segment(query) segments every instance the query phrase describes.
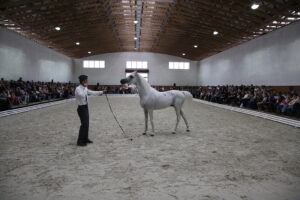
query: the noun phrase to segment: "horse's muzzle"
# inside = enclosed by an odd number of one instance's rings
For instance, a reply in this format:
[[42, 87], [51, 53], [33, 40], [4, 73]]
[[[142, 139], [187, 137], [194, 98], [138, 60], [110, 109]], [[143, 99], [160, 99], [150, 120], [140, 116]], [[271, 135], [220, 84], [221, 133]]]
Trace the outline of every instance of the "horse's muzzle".
[[126, 79], [121, 79], [120, 82], [122, 84], [128, 83], [128, 80]]

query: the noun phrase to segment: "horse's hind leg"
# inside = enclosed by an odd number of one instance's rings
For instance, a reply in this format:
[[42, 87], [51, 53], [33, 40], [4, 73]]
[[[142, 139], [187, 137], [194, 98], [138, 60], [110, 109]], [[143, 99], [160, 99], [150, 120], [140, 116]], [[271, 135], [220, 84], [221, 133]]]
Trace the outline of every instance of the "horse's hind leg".
[[153, 116], [153, 110], [149, 110], [148, 113], [149, 111], [151, 125], [152, 129], [152, 133], [151, 131], [150, 136], [154, 136], [155, 134], [154, 129]]
[[186, 118], [184, 113], [183, 112], [181, 108], [180, 113], [185, 122], [187, 128], [187, 132], [191, 131], [189, 129], [189, 127], [188, 122]]
[[178, 124], [179, 124], [181, 115], [180, 114], [181, 106], [180, 105], [176, 105], [174, 106], [177, 118], [177, 119], [174, 131], [173, 130], [173, 134], [175, 134], [177, 130]]
[[146, 135], [148, 128], [148, 110], [146, 109], [144, 109], [145, 121], [145, 132], [144, 130], [143, 135]]

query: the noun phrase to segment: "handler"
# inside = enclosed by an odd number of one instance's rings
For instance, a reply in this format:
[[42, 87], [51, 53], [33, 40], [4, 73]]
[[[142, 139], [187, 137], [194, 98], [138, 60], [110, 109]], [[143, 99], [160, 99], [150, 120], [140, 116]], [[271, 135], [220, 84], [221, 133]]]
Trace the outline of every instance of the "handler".
[[83, 75], [78, 76], [80, 84], [77, 88], [76, 86], [75, 95], [76, 101], [78, 105], [77, 111], [81, 122], [77, 144], [79, 146], [86, 146], [88, 142], [89, 143], [93, 143], [94, 142], [90, 140], [88, 136], [89, 126], [89, 119], [88, 100], [88, 95], [100, 95], [104, 93], [106, 91], [92, 91], [87, 88], [88, 86], [88, 76], [84, 75]]

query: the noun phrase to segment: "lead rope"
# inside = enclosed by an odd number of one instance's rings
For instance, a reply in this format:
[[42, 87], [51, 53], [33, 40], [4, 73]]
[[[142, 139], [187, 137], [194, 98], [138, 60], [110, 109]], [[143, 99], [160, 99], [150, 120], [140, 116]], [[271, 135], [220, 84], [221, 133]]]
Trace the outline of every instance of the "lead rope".
[[[127, 137], [127, 136], [124, 130], [117, 119], [112, 109], [110, 102], [106, 93], [105, 92], [106, 99], [109, 106], [111, 112], [115, 120], [119, 126], [122, 132], [122, 134], [126, 139]], [[132, 141], [134, 139], [130, 138], [128, 138]]]

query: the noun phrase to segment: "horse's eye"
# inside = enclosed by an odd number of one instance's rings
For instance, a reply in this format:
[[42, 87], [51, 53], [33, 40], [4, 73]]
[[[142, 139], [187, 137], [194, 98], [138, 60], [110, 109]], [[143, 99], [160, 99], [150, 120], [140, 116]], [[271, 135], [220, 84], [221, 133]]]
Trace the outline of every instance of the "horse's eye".
[[135, 78], [131, 75], [128, 77], [131, 79]]

